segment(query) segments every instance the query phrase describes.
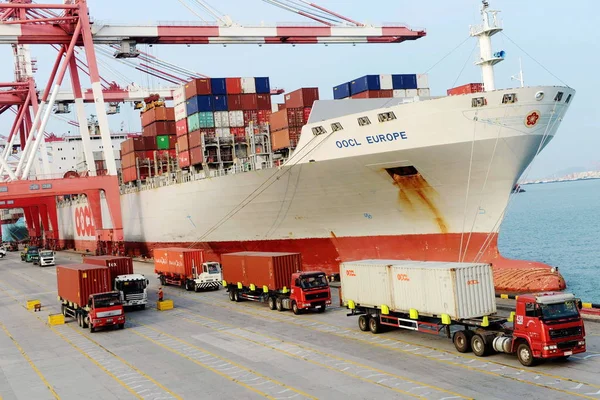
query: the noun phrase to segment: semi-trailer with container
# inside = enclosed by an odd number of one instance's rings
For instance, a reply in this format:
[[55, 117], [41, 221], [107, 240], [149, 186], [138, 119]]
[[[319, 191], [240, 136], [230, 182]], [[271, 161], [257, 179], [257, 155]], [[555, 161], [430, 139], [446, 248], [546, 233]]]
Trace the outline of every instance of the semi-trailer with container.
[[184, 287], [189, 291], [198, 291], [202, 289], [208, 289], [219, 290], [222, 279], [221, 266], [218, 262], [208, 261], [205, 258], [205, 252], [201, 249], [177, 248], [163, 248], [161, 249], [154, 249], [154, 258], [155, 270], [162, 285], [174, 285]]
[[119, 293], [115, 291], [111, 291], [110, 272], [108, 267], [88, 264], [69, 264], [56, 266], [58, 297], [61, 304], [62, 313], [66, 317], [76, 318], [80, 327], [89, 328], [92, 333], [98, 328], [116, 326], [123, 330], [125, 323], [125, 316]]
[[87, 264], [99, 265], [108, 267], [110, 272], [112, 289], [119, 292], [122, 304], [126, 307], [145, 309], [148, 299], [147, 289], [150, 281], [143, 275], [134, 273], [132, 258], [121, 256], [83, 256], [83, 262]]
[[379, 334], [385, 326], [437, 334], [442, 333], [453, 340], [456, 349], [463, 354], [470, 351], [481, 357], [497, 352], [515, 354], [523, 366], [532, 366], [542, 359], [565, 359], [574, 354], [585, 352], [585, 327], [579, 312], [582, 302], [569, 293], [544, 293], [521, 295], [517, 297], [515, 310], [507, 319], [497, 315], [492, 268], [490, 264], [477, 263], [426, 262], [402, 260], [365, 260], [342, 263], [340, 267], [342, 302], [352, 311], [348, 315], [358, 315], [358, 325], [361, 330]]
[[326, 274], [320, 271], [302, 271], [301, 253], [267, 252], [239, 252], [220, 255], [223, 269], [223, 286], [227, 288], [230, 300], [238, 302], [244, 299], [262, 302], [267, 301], [270, 309], [281, 311], [291, 309], [295, 315], [307, 309], [315, 309], [319, 312], [324, 312], [327, 305], [331, 305], [331, 294]]

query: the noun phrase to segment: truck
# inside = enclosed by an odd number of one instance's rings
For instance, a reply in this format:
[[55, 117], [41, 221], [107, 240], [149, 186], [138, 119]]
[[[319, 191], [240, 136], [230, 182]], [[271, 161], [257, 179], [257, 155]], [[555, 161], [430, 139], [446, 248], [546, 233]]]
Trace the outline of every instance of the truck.
[[34, 246], [26, 246], [21, 254], [21, 260], [30, 263], [28, 262], [33, 262], [39, 258], [39, 248]]
[[401, 260], [364, 260], [342, 263], [340, 267], [342, 302], [351, 311], [348, 316], [358, 316], [359, 329], [377, 334], [385, 327], [391, 327], [437, 334], [442, 332], [451, 339], [457, 351], [463, 353], [472, 352], [480, 358], [495, 353], [515, 354], [522, 365], [529, 367], [544, 359], [567, 359], [570, 355], [585, 352], [586, 348], [584, 323], [580, 315], [581, 301], [571, 294], [550, 292], [521, 295], [517, 297], [515, 310], [506, 318], [497, 315], [492, 270], [491, 264], [473, 263], [429, 262]]
[[110, 272], [108, 267], [88, 264], [68, 264], [56, 266], [58, 297], [61, 304], [61, 309], [64, 316], [76, 319], [80, 327], [89, 329], [92, 334], [96, 329], [106, 327], [117, 327], [122, 330], [125, 325], [125, 316], [119, 293], [110, 289]]
[[155, 272], [163, 286], [168, 284], [177, 286], [184, 287], [189, 291], [198, 291], [202, 289], [206, 289], [219, 290], [222, 281], [221, 266], [218, 262], [208, 261], [205, 258], [205, 252], [201, 249], [177, 248], [154, 249]]
[[319, 271], [302, 271], [301, 253], [271, 252], [239, 252], [220, 255], [223, 271], [223, 286], [227, 288], [230, 300], [237, 302], [244, 300], [267, 302], [270, 309], [280, 311], [291, 310], [297, 315], [308, 309], [313, 309], [323, 313], [331, 302], [331, 294], [326, 273]]
[[133, 268], [133, 261], [131, 257], [117, 256], [83, 256], [83, 262], [87, 264], [105, 266], [109, 268], [111, 277], [110, 278], [112, 289], [119, 292], [121, 301], [124, 307], [133, 308], [145, 309], [148, 302], [148, 295], [147, 288], [149, 284], [149, 280], [142, 274], [135, 274]]
[[51, 266], [55, 265], [55, 252], [51, 250], [40, 250], [38, 256], [38, 258], [33, 260], [33, 265], [37, 264], [41, 267], [46, 266]]

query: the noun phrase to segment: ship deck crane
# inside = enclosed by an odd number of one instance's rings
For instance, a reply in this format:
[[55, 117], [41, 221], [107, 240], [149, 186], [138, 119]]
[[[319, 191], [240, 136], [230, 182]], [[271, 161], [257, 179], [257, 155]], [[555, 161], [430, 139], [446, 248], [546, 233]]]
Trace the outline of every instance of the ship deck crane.
[[[401, 24], [393, 26], [374, 26], [360, 24], [306, 1], [300, 1], [305, 5], [289, 10], [319, 22], [313, 26], [301, 24], [266, 26], [240, 26], [227, 19], [213, 24], [169, 24], [128, 26], [113, 24], [94, 24], [93, 32], [87, 0], [66, 0], [61, 4], [35, 4], [30, 0], [10, 0], [0, 4], [0, 44], [22, 45], [29, 44], [59, 44], [59, 51], [46, 86], [38, 103], [33, 83], [21, 82], [28, 92], [25, 104], [31, 105], [36, 111], [32, 122], [22, 106], [10, 133], [15, 132], [25, 125], [29, 127], [22, 156], [15, 170], [0, 156], [0, 168], [4, 168], [9, 176], [9, 181], [0, 186], [0, 201], [34, 198], [39, 200], [64, 194], [87, 194], [96, 227], [99, 252], [123, 252], [123, 232], [116, 165], [113, 155], [103, 89], [96, 56], [95, 44], [121, 45], [125, 56], [140, 57], [135, 47], [138, 43], [157, 44], [338, 44], [400, 43], [425, 37], [425, 30], [413, 30]], [[91, 86], [91, 91], [99, 124], [100, 134], [109, 176], [68, 179], [40, 180], [44, 177], [36, 174], [36, 181], [30, 181], [30, 173], [44, 140], [44, 131], [58, 97], [60, 87], [69, 69], [73, 94], [86, 161], [93, 160], [90, 139], [85, 116], [84, 101], [85, 97], [81, 85], [75, 51], [76, 47], [84, 47]], [[100, 191], [105, 193], [113, 223], [113, 230], [102, 229]], [[268, 0], [272, 4], [290, 8], [290, 1]], [[43, 174], [49, 174], [49, 167], [44, 158], [46, 152], [42, 150]], [[31, 217], [39, 223], [39, 219]]]

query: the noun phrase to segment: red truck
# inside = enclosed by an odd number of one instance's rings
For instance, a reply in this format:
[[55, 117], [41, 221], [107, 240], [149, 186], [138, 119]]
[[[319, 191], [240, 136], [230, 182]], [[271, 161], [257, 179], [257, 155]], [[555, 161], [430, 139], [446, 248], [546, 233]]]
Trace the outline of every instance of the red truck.
[[123, 330], [125, 323], [124, 310], [120, 298], [119, 292], [111, 291], [110, 272], [109, 267], [85, 264], [69, 264], [56, 266], [58, 294], [63, 316], [75, 318], [80, 326], [84, 328], [89, 328], [92, 333], [98, 328], [112, 326], [117, 326]]
[[163, 248], [161, 249], [154, 249], [154, 258], [155, 270], [162, 285], [167, 285], [167, 284], [185, 287], [189, 291], [198, 291], [201, 289], [219, 289], [222, 280], [221, 267], [218, 262], [212, 262], [205, 260], [205, 256], [204, 251], [200, 249], [178, 248]]
[[227, 288], [230, 300], [238, 302], [243, 299], [262, 302], [267, 301], [270, 309], [281, 311], [290, 308], [296, 315], [307, 309], [315, 309], [319, 312], [324, 312], [327, 305], [331, 305], [331, 294], [327, 278], [324, 272], [318, 271], [307, 271], [301, 272], [301, 253], [265, 252], [239, 252], [237, 253], [222, 254], [221, 259], [223, 270], [223, 286]]

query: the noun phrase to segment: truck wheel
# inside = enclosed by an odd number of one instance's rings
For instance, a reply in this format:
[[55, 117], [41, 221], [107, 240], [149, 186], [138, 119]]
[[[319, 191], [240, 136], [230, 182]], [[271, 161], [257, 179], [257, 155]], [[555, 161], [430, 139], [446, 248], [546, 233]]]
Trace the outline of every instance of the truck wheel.
[[484, 339], [480, 334], [476, 334], [472, 337], [471, 342], [471, 346], [474, 354], [479, 357], [484, 357], [488, 355], [489, 353], [489, 348]]
[[144, 304], [143, 303], [140, 307], [141, 310], [145, 310], [146, 309], [146, 305]]
[[470, 351], [471, 351], [471, 344], [469, 339], [470, 339], [467, 335], [464, 330], [463, 330], [455, 332], [453, 339], [453, 342], [457, 351], [461, 353], [466, 353]]
[[282, 299], [278, 297], [276, 300], [276, 307], [277, 311], [281, 312], [284, 311], [283, 305], [282, 303]]
[[82, 318], [81, 314], [77, 314], [76, 318], [77, 320], [77, 324], [78, 322], [79, 327], [83, 327]]
[[89, 325], [90, 333], [94, 333], [95, 331], [95, 329], [91, 323]]
[[301, 311], [298, 306], [296, 302], [294, 300], [292, 303], [292, 310], [295, 315], [299, 315], [301, 312]]
[[234, 292], [233, 290], [229, 290], [229, 297], [230, 301], [235, 301]]
[[166, 280], [164, 276], [160, 276], [159, 279], [161, 283], [162, 286], [166, 286]]
[[528, 367], [536, 364], [536, 360], [533, 356], [531, 349], [527, 343], [522, 343], [518, 346], [517, 351], [517, 356], [521, 364]]
[[320, 313], [324, 313], [326, 309], [326, 304], [322, 304], [320, 308], [317, 309], [317, 312]]
[[369, 330], [369, 320], [368, 316], [364, 315], [360, 315], [358, 319], [358, 322], [359, 328], [361, 331], [365, 331], [365, 332]]
[[369, 330], [374, 334], [376, 334], [380, 333], [381, 329], [381, 326], [378, 317], [370, 317], [368, 322], [369, 326]]
[[126, 324], [122, 323], [118, 325], [119, 330], [120, 329], [124, 329], [125, 325]]
[[275, 310], [276, 308], [276, 302], [274, 297], [272, 296], [271, 295], [268, 299], [268, 305], [270, 310]]
[[61, 313], [64, 314], [62, 315], [66, 317], [66, 308], [64, 304], [61, 304]]
[[234, 301], [236, 302], [240, 302], [241, 300], [239, 296], [239, 292], [238, 291], [234, 291]]
[[192, 291], [194, 288], [193, 282], [189, 280], [187, 280], [185, 284], [185, 287], [187, 291]]

